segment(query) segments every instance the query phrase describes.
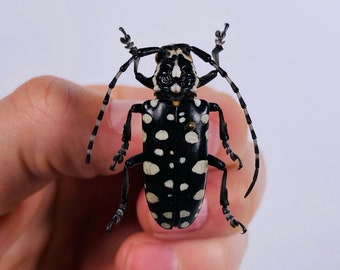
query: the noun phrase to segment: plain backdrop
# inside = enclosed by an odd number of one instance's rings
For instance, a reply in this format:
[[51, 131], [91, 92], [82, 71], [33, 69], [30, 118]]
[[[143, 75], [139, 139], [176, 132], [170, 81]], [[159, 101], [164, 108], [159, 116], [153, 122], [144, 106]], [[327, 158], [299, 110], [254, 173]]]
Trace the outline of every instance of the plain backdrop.
[[[124, 26], [138, 47], [159, 46], [179, 42], [189, 43], [210, 52], [214, 45], [214, 31], [222, 28], [225, 22], [230, 23], [224, 51], [220, 54], [220, 63], [239, 87], [246, 101], [258, 135], [258, 141], [266, 159], [268, 182], [263, 201], [257, 214], [249, 228], [249, 246], [241, 269], [279, 270], [284, 269], [340, 269], [340, 261], [339, 160], [339, 113], [340, 29], [339, 0], [298, 0], [272, 1], [268, 0], [246, 1], [217, 0], [127, 1], [120, 0], [104, 1], [65, 0], [53, 1], [38, 0], [24, 1], [11, 1], [1, 0], [0, 5], [0, 96], [4, 97], [25, 81], [37, 75], [51, 74], [69, 79], [80, 84], [109, 83], [121, 64], [128, 59], [129, 54], [119, 41], [121, 34], [118, 30], [118, 26]], [[121, 77], [120, 84], [138, 85], [131, 70]], [[220, 79], [210, 84], [216, 89], [233, 93], [225, 81]], [[197, 71], [201, 74], [208, 70], [206, 65], [196, 61]], [[151, 72], [154, 66], [152, 62], [143, 67]]]

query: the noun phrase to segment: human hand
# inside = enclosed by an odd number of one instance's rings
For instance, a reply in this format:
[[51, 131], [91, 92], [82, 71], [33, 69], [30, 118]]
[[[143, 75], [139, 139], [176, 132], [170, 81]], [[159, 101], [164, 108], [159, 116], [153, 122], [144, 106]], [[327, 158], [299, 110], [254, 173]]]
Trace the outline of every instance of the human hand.
[[[117, 164], [115, 172], [108, 169], [114, 155], [121, 144], [121, 134], [128, 110], [133, 103], [152, 98], [152, 91], [125, 87], [116, 87], [96, 138], [91, 164], [85, 164], [86, 145], [106, 88], [99, 86], [85, 88], [55, 77], [42, 77], [33, 79], [21, 86], [13, 93], [0, 101], [0, 252], [0, 269], [201, 269], [238, 269], [247, 245], [247, 235], [241, 235], [240, 230], [231, 228], [221, 211], [219, 201], [221, 171], [209, 168], [205, 202], [199, 215], [191, 227], [184, 229], [164, 230], [158, 226], [149, 213], [143, 191], [142, 171], [139, 166], [132, 168], [130, 174], [130, 187], [128, 208], [120, 226], [113, 228], [111, 235], [105, 232], [106, 225], [119, 204], [123, 164]], [[223, 160], [228, 160], [228, 185], [230, 206], [236, 218], [245, 224], [249, 223], [258, 207], [264, 186], [264, 170], [262, 166], [257, 184], [246, 200], [242, 198], [252, 178], [254, 156], [247, 138], [247, 126], [242, 112], [236, 102], [227, 95], [202, 88], [199, 92], [199, 97], [219, 104], [222, 108], [229, 127], [230, 143], [243, 161], [244, 166], [242, 170], [227, 157], [218, 136], [218, 116], [211, 114], [209, 152]], [[126, 159], [142, 151], [141, 122], [137, 116], [132, 119], [132, 138]]]

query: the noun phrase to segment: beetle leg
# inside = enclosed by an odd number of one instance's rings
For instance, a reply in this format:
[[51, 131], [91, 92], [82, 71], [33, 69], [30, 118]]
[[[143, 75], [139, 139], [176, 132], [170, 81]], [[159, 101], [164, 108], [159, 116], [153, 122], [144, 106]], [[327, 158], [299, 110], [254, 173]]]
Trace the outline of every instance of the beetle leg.
[[117, 225], [120, 223], [126, 209], [127, 202], [128, 198], [129, 184], [129, 179], [128, 170], [135, 165], [140, 163], [144, 160], [144, 156], [142, 152], [128, 159], [125, 163], [123, 174], [124, 176], [121, 192], [121, 195], [120, 204], [116, 212], [112, 218], [111, 219], [106, 228], [106, 231], [109, 232], [111, 231], [113, 225]]
[[236, 159], [239, 163], [239, 165], [238, 169], [240, 170], [243, 166], [243, 165], [242, 161], [238, 155], [234, 153], [227, 142], [228, 141], [223, 141], [223, 146], [226, 150], [227, 155], [229, 155], [232, 161], [236, 161]]
[[205, 75], [201, 77], [197, 78], [199, 79], [199, 83], [197, 87], [200, 87], [208, 83], [216, 77], [218, 73], [216, 70], [213, 70], [211, 71]]
[[131, 123], [132, 113], [141, 113], [143, 109], [142, 104], [136, 104], [132, 105], [128, 113], [126, 121], [124, 125], [122, 139], [123, 143], [121, 147], [116, 154], [113, 159], [113, 162], [110, 167], [110, 170], [115, 170], [115, 167], [117, 163], [122, 163], [127, 150], [129, 146], [129, 142], [131, 139]]
[[209, 154], [208, 157], [208, 164], [218, 169], [223, 171], [220, 194], [220, 203], [222, 207], [222, 211], [225, 216], [226, 214], [226, 220], [230, 222], [230, 225], [234, 228], [238, 226], [242, 227], [242, 233], [244, 234], [247, 230], [245, 226], [242, 223], [235, 219], [228, 207], [229, 205], [228, 197], [228, 193], [226, 185], [227, 177], [227, 171], [225, 163], [216, 157]]
[[235, 161], [237, 160], [239, 163], [239, 168], [240, 170], [243, 166], [242, 162], [238, 155], [234, 153], [228, 143], [229, 137], [229, 136], [227, 128], [227, 123], [225, 122], [222, 110], [218, 104], [216, 103], [209, 103], [210, 112], [211, 111], [217, 111], [219, 114], [220, 133], [220, 137], [223, 146], [226, 150], [227, 155], [229, 155], [232, 160]]
[[[201, 59], [205, 62], [212, 64], [212, 60], [213, 61], [210, 55], [202, 50], [194, 46], [191, 46], [190, 48], [193, 53], [194, 53]], [[214, 79], [217, 76], [218, 72], [217, 70], [213, 70], [201, 77], [199, 77], [199, 83], [197, 87], [200, 87], [208, 83]], [[214, 61], [213, 63], [215, 63]]]
[[148, 47], [146, 48], [138, 49], [136, 57], [134, 63], [134, 68], [135, 78], [146, 87], [152, 89], [154, 88], [154, 85], [152, 80], [153, 76], [149, 77], [147, 77], [138, 71], [140, 57], [142, 57], [160, 52], [158, 47]]
[[119, 164], [123, 162], [124, 158], [124, 157], [126, 154], [126, 150], [128, 149], [129, 145], [129, 143], [126, 143], [124, 142], [121, 147], [118, 151], [116, 155], [114, 156], [113, 161], [113, 162], [110, 167], [110, 170], [114, 171], [115, 169], [116, 164], [119, 163]]

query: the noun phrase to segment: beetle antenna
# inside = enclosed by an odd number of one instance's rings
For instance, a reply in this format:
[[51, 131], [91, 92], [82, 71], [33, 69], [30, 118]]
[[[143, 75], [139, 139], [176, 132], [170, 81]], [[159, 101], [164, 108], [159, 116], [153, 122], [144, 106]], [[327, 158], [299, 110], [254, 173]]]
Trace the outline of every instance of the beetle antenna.
[[[224, 43], [223, 39], [227, 30], [229, 25], [227, 24], [222, 32], [218, 31], [216, 33], [217, 40], [216, 41], [216, 46], [212, 53], [213, 60], [208, 54], [197, 48], [193, 46], [191, 48], [194, 53], [204, 61], [207, 62], [214, 67], [219, 74], [225, 79], [226, 79], [233, 91], [237, 96], [240, 105], [243, 110], [251, 135], [253, 141], [255, 157], [255, 168], [254, 172], [253, 179], [249, 187], [244, 196], [247, 197], [250, 193], [255, 185], [258, 176], [260, 163], [258, 142], [257, 141], [257, 136], [253, 127], [251, 118], [247, 109], [247, 106], [238, 88], [235, 84], [230, 78], [225, 70], [220, 67], [218, 63], [218, 53], [223, 49], [221, 44]], [[215, 78], [216, 74], [215, 72], [211, 72], [201, 78], [202, 83], [200, 84], [203, 85]], [[234, 155], [235, 160], [237, 159]]]
[[105, 96], [102, 102], [102, 106], [99, 112], [96, 120], [95, 125], [92, 131], [90, 139], [88, 144], [86, 156], [86, 163], [90, 163], [92, 150], [95, 139], [104, 114], [106, 108], [109, 102], [112, 89], [114, 88], [118, 79], [123, 72], [125, 72], [130, 65], [134, 60], [134, 56], [131, 56], [129, 60], [122, 65], [108, 86], [108, 88]]
[[126, 33], [126, 32], [123, 27], [120, 27], [119, 29], [124, 35], [124, 37], [121, 37], [120, 40], [122, 43], [126, 45], [125, 48], [128, 49], [131, 54], [134, 55], [137, 53], [137, 48], [138, 47], [134, 46], [134, 42], [131, 39], [130, 35]]
[[257, 136], [253, 127], [251, 118], [248, 111], [247, 106], [238, 88], [235, 84], [229, 77], [227, 73], [221, 68], [217, 66], [216, 66], [222, 77], [226, 79], [230, 85], [233, 91], [237, 96], [240, 105], [243, 110], [250, 132], [254, 147], [255, 159], [255, 165], [254, 163], [255, 168], [254, 172], [253, 179], [249, 187], [244, 196], [245, 199], [248, 195], [249, 195], [256, 183], [259, 171], [260, 161], [259, 148], [257, 140]]
[[223, 31], [217, 30], [215, 33], [215, 38], [216, 36], [215, 42], [216, 46], [215, 47], [212, 51], [212, 56], [215, 62], [219, 65], [219, 53], [223, 50], [223, 46], [221, 46], [225, 43], [224, 39], [226, 35], [226, 32], [229, 27], [229, 24], [227, 23], [225, 23], [225, 27], [224, 27]]

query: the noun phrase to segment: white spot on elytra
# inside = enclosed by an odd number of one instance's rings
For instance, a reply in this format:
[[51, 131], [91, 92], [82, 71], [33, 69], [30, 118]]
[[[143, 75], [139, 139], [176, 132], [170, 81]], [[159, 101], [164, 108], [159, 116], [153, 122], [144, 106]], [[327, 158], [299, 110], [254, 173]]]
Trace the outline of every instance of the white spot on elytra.
[[167, 140], [169, 136], [167, 131], [163, 130], [159, 130], [155, 135], [155, 137], [159, 140]]
[[201, 104], [201, 100], [197, 98], [194, 98], [194, 102], [197, 107], [199, 107]]
[[174, 151], [172, 150], [170, 150], [170, 154], [173, 155], [174, 155]]
[[181, 117], [179, 120], [180, 123], [184, 123], [186, 119], [184, 118], [186, 117]]
[[170, 219], [171, 219], [173, 215], [172, 212], [164, 212], [163, 215], [165, 218]]
[[143, 122], [147, 124], [151, 123], [152, 119], [152, 117], [148, 114], [143, 114], [142, 118]]
[[168, 180], [164, 182], [164, 186], [168, 188], [173, 188], [174, 184], [173, 180]]
[[153, 175], [157, 174], [160, 170], [160, 169], [157, 165], [153, 163], [148, 161], [144, 161], [143, 164], [143, 170], [146, 175]]
[[159, 100], [158, 99], [154, 99], [150, 101], [150, 104], [152, 107], [156, 107], [158, 104]]
[[193, 144], [198, 142], [198, 134], [196, 132], [192, 131], [191, 131], [185, 134], [185, 141], [189, 143]]
[[208, 141], [209, 138], [209, 131], [208, 129], [205, 133], [205, 136]]
[[169, 166], [172, 170], [174, 167], [174, 163], [169, 163]]
[[147, 139], [147, 135], [144, 131], [143, 129], [142, 134], [142, 138], [143, 144]]
[[166, 120], [173, 121], [175, 118], [176, 117], [172, 114], [168, 114], [166, 118], [168, 119]]
[[197, 192], [196, 193], [193, 198], [195, 200], [201, 200], [203, 199], [205, 194], [205, 190], [203, 189], [202, 189]]
[[179, 160], [179, 161], [181, 164], [185, 163], [186, 159], [185, 157], [181, 157]]
[[181, 228], [185, 228], [189, 226], [191, 224], [188, 222], [184, 222], [181, 224], [180, 225]]
[[164, 155], [164, 151], [161, 149], [158, 148], [154, 150], [154, 153], [159, 156], [163, 156]]
[[150, 212], [153, 218], [156, 219], [158, 218], [158, 215], [156, 213], [152, 212]]
[[189, 185], [187, 183], [184, 183], [180, 184], [180, 191], [184, 191], [184, 190], [188, 189]]
[[146, 198], [148, 202], [154, 204], [152, 203], [156, 203], [160, 200], [159, 199], [154, 193], [148, 192], [146, 194]]
[[186, 210], [181, 210], [180, 213], [180, 218], [190, 217], [188, 216], [190, 216], [190, 212]]
[[208, 160], [199, 160], [201, 161], [197, 161], [195, 165], [193, 166], [192, 171], [197, 174], [203, 174], [207, 172]]
[[171, 227], [171, 225], [167, 223], [164, 223], [160, 224], [161, 227], [165, 229], [170, 229]]
[[201, 117], [201, 121], [203, 124], [207, 124], [209, 120], [209, 115], [207, 114], [203, 114]]
[[185, 114], [185, 112], [181, 112], [180, 111], [179, 116], [184, 116]]

